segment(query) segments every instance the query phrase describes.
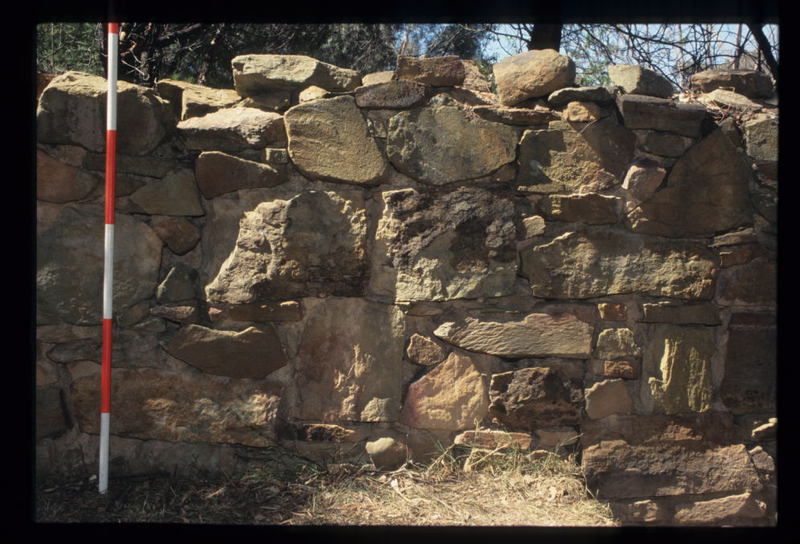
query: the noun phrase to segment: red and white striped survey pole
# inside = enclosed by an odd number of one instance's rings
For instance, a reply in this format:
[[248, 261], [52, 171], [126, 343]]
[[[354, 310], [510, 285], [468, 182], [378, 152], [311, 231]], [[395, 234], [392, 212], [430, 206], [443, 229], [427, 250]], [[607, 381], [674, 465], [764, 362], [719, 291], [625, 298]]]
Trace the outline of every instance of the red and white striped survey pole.
[[119, 29], [118, 23], [108, 23], [108, 69], [106, 151], [105, 202], [105, 228], [103, 296], [102, 353], [101, 388], [99, 472], [99, 493], [104, 494], [108, 487], [108, 472], [110, 429], [111, 367], [112, 351], [112, 305], [113, 283], [114, 231], [116, 160], [117, 78], [118, 37]]

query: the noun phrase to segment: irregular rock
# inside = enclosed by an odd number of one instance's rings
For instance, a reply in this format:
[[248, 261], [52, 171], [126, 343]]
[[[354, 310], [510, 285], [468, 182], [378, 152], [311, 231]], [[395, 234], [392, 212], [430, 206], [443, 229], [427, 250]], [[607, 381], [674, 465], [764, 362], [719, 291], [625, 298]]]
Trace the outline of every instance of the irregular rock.
[[544, 125], [551, 121], [559, 119], [559, 115], [549, 109], [542, 106], [536, 106], [533, 108], [516, 108], [493, 105], [477, 105], [472, 108], [473, 112], [482, 118], [489, 121], [518, 126], [527, 126]]
[[550, 242], [522, 251], [522, 272], [529, 279], [534, 296], [550, 298], [590, 298], [617, 294], [636, 293], [685, 299], [709, 299], [713, 293], [717, 274], [716, 257], [705, 245], [687, 241], [665, 241], [661, 239], [629, 234], [609, 229], [589, 229], [579, 232], [569, 232], [554, 239]]
[[610, 104], [614, 102], [614, 98], [606, 87], [600, 86], [584, 86], [580, 87], [569, 87], [560, 89], [553, 92], [548, 96], [547, 101], [550, 106], [555, 107], [559, 107], [564, 106], [573, 101], [590, 102], [601, 104]]
[[491, 93], [491, 84], [487, 78], [482, 74], [476, 62], [472, 60], [468, 60], [462, 59], [462, 63], [464, 67], [465, 73], [464, 82], [460, 85], [465, 89], [477, 91], [478, 92]]
[[162, 179], [150, 182], [132, 194], [130, 198], [144, 213], [159, 215], [188, 216], [200, 216], [206, 214], [201, 204], [195, 176], [192, 170], [181, 168], [170, 173]]
[[595, 352], [595, 357], [612, 359], [614, 358], [637, 357], [642, 354], [634, 339], [633, 332], [627, 328], [614, 328], [601, 330], [598, 336]]
[[36, 175], [36, 199], [57, 203], [63, 203], [82, 199], [88, 196], [100, 182], [100, 178], [47, 154], [41, 150], [37, 150]]
[[266, 148], [264, 150], [263, 161], [268, 164], [275, 166], [278, 165], [284, 165], [289, 163], [289, 158], [288, 151], [283, 148]]
[[634, 65], [610, 65], [608, 68], [608, 74], [613, 84], [621, 88], [626, 93], [665, 98], [671, 97], [674, 91], [672, 84], [664, 77], [649, 69]]
[[537, 448], [550, 449], [559, 449], [563, 447], [571, 446], [577, 442], [580, 437], [573, 427], [563, 426], [557, 426], [546, 428], [538, 428], [534, 433]]
[[[69, 323], [85, 325], [101, 323], [102, 317], [102, 289], [104, 244], [102, 235], [104, 222], [102, 210], [88, 207], [67, 205], [59, 213], [55, 222], [37, 234], [36, 280], [37, 290], [37, 315]], [[148, 225], [128, 215], [118, 213], [115, 218], [115, 234], [113, 307], [117, 312], [153, 296], [156, 287], [161, 257], [162, 242]], [[97, 236], [86, 236], [94, 231]]]
[[530, 98], [544, 97], [561, 88], [575, 85], [575, 66], [572, 60], [551, 49], [533, 50], [507, 57], [493, 66], [493, 70], [501, 103], [507, 106], [512, 106]]
[[622, 187], [627, 193], [630, 199], [628, 206], [635, 206], [647, 200], [651, 197], [661, 184], [666, 174], [666, 170], [658, 166], [642, 166], [634, 164], [630, 166], [623, 182]]
[[614, 118], [608, 117], [577, 132], [566, 121], [553, 121], [546, 130], [526, 130], [520, 140], [519, 161], [519, 170], [516, 182], [526, 190], [539, 193], [550, 193], [567, 191], [600, 190], [621, 182], [628, 165], [633, 157], [634, 135], [620, 126]]
[[633, 411], [633, 403], [624, 380], [620, 379], [611, 379], [599, 382], [586, 390], [585, 399], [585, 408], [587, 416], [591, 419], [601, 419], [613, 414], [625, 414]]
[[723, 89], [717, 89], [705, 95], [701, 95], [698, 99], [701, 103], [715, 105], [719, 107], [741, 111], [751, 111], [760, 109], [762, 106], [742, 95], [735, 92]]
[[463, 61], [456, 55], [435, 57], [422, 57], [398, 56], [397, 65], [393, 75], [393, 80], [409, 80], [434, 86], [452, 86], [461, 85], [464, 81], [466, 73]]
[[289, 109], [285, 115], [286, 128], [289, 139], [288, 152], [295, 166], [305, 175], [311, 178], [360, 184], [376, 184], [384, 174], [388, 166], [375, 141], [369, 134], [367, 124], [353, 98], [348, 95], [335, 98], [304, 103]]
[[670, 517], [670, 513], [665, 506], [656, 501], [647, 499], [636, 501], [611, 501], [609, 505], [615, 518], [624, 524], [665, 524]]
[[418, 380], [409, 385], [400, 418], [400, 422], [410, 427], [426, 429], [457, 430], [472, 428], [486, 416], [489, 402], [485, 380], [470, 358], [456, 353], [451, 353], [447, 360], [436, 366], [428, 373]]
[[649, 303], [642, 304], [642, 322], [659, 323], [718, 325], [721, 323], [718, 308], [712, 304], [678, 304], [666, 301], [667, 302]]
[[489, 390], [489, 412], [506, 428], [513, 431], [533, 431], [541, 427], [575, 425], [579, 422], [581, 405], [576, 399], [581, 393], [575, 391], [569, 381], [563, 379], [557, 371], [550, 368], [532, 367], [493, 375]]
[[647, 152], [665, 157], [676, 158], [680, 157], [695, 141], [695, 139], [668, 132], [664, 132], [653, 130], [634, 130], [636, 137], [636, 147]]
[[299, 103], [306, 102], [323, 98], [327, 95], [329, 91], [320, 87], [312, 85], [313, 86], [308, 87], [299, 93], [298, 99]]
[[617, 104], [624, 120], [624, 126], [629, 129], [648, 129], [668, 132], [695, 138], [701, 136], [701, 126], [707, 112], [705, 107], [699, 104], [680, 103], [667, 99], [635, 94], [623, 94], [617, 98]]
[[617, 321], [624, 321], [627, 317], [627, 309], [624, 304], [606, 303], [598, 303], [598, 311], [602, 320]]
[[691, 86], [698, 89], [705, 94], [722, 87], [731, 88], [736, 92], [750, 98], [768, 98], [773, 96], [774, 90], [770, 77], [762, 72], [751, 70], [721, 70], [711, 69], [693, 74], [690, 79]]
[[481, 177], [491, 173], [514, 160], [518, 138], [516, 131], [510, 127], [471, 116], [459, 108], [448, 106], [433, 106], [399, 113], [389, 119], [386, 150], [388, 158], [397, 169], [415, 179], [433, 185], [439, 185]]
[[196, 284], [198, 277], [197, 270], [180, 263], [178, 263], [170, 269], [162, 283], [156, 288], [156, 300], [160, 303], [173, 303], [195, 299], [197, 294]]
[[674, 237], [689, 237], [712, 236], [718, 232], [733, 229], [752, 221], [752, 209], [749, 199], [748, 183], [751, 177], [749, 169], [729, 140], [720, 130], [715, 130], [694, 146], [676, 162], [667, 179], [666, 186], [640, 205], [629, 214], [631, 229], [636, 232]]
[[[170, 172], [180, 167], [180, 163], [175, 158], [163, 156], [157, 148], [152, 154], [143, 156], [135, 156], [116, 153], [116, 171], [118, 178], [123, 174], [130, 174], [150, 178], [163, 178]], [[89, 152], [85, 154], [82, 166], [87, 169], [105, 174], [105, 167], [106, 155], [104, 151], [99, 153]], [[118, 190], [116, 196], [121, 196]]]
[[[396, 411], [400, 403], [409, 364], [403, 361], [405, 334], [404, 317], [399, 308], [358, 298], [327, 298], [308, 312], [294, 364], [297, 393], [295, 416], [299, 419], [327, 422], [338, 421], [396, 421]], [[377, 398], [387, 412], [378, 415], [372, 410], [363, 412]]]
[[643, 390], [643, 402], [659, 413], [674, 414], [693, 412], [703, 412], [711, 409], [713, 386], [711, 360], [716, 351], [713, 329], [702, 327], [689, 327], [666, 324], [653, 325], [651, 338], [644, 350], [643, 363], [643, 382], [649, 389], [649, 395]]
[[766, 513], [766, 506], [764, 502], [756, 499], [752, 492], [745, 493], [707, 500], [682, 502], [675, 505], [674, 521], [682, 526], [713, 525], [727, 524], [733, 518], [745, 518], [749, 520], [763, 518]]
[[777, 163], [778, 159], [778, 119], [765, 115], [760, 115], [744, 123], [744, 133], [746, 141], [746, 150], [748, 155], [756, 160], [756, 164], [764, 164]]
[[[107, 82], [105, 78], [74, 71], [69, 71], [52, 80], [41, 96], [38, 104], [36, 126], [39, 143], [78, 145], [95, 152], [105, 152], [106, 120], [105, 110], [106, 104]], [[119, 80], [117, 84], [117, 126], [126, 128], [117, 134], [117, 152], [126, 155], [142, 155], [151, 151], [172, 131], [175, 121], [168, 103], [156, 95], [156, 91]]]
[[[233, 380], [199, 374], [193, 374], [155, 369], [114, 369], [112, 376], [111, 409], [114, 415], [113, 435], [132, 437], [147, 440], [167, 440], [177, 442], [233, 443], [256, 447], [270, 446], [274, 443], [282, 391], [280, 386], [271, 382], [244, 380]], [[100, 431], [97, 410], [99, 400], [99, 365], [96, 373], [73, 380], [71, 393], [75, 417], [82, 432], [96, 434]]]
[[395, 470], [404, 464], [408, 457], [408, 451], [407, 446], [391, 437], [385, 437], [372, 441], [368, 441], [365, 446], [366, 452], [377, 469], [390, 471]]
[[359, 87], [355, 92], [356, 105], [361, 108], [374, 109], [399, 109], [415, 107], [423, 103], [429, 93], [429, 87], [424, 84], [407, 80], [392, 80], [387, 82]]
[[235, 107], [257, 108], [267, 111], [283, 112], [292, 105], [292, 91], [283, 89], [270, 91], [243, 98]]
[[235, 321], [254, 322], [269, 322], [298, 321], [302, 319], [303, 313], [301, 304], [297, 301], [285, 301], [277, 303], [246, 304], [224, 308], [213, 308], [215, 312], [209, 311], [212, 321], [217, 321], [223, 319], [230, 319]]
[[385, 245], [386, 260], [391, 262], [396, 272], [394, 283], [394, 296], [396, 301], [429, 301], [509, 295], [513, 292], [517, 269], [515, 244], [516, 230], [513, 222], [514, 206], [510, 199], [477, 187], [462, 187], [437, 195], [410, 189], [383, 192], [384, 212], [378, 226], [377, 238]]
[[157, 81], [156, 88], [158, 94], [172, 102], [177, 118], [183, 120], [193, 117], [198, 117], [214, 111], [232, 106], [242, 99], [238, 93], [231, 89], [217, 89], [182, 81], [166, 79]]
[[770, 261], [767, 257], [759, 257], [745, 264], [722, 269], [720, 273], [717, 289], [716, 302], [724, 306], [774, 306], [777, 301], [777, 272], [775, 263]]
[[69, 419], [64, 409], [64, 403], [63, 394], [60, 388], [56, 387], [37, 387], [35, 395], [36, 400], [35, 404], [36, 438], [37, 441], [47, 438], [55, 438], [65, 433], [71, 426]]
[[728, 331], [728, 338], [725, 362], [725, 373], [720, 390], [720, 397], [732, 414], [771, 413], [776, 409], [777, 370], [777, 337], [774, 316], [767, 314], [733, 314]]
[[604, 224], [615, 223], [620, 219], [621, 205], [622, 201], [619, 197], [603, 195], [595, 193], [585, 194], [553, 195], [547, 195], [538, 203], [547, 220], [578, 222], [589, 224]]
[[640, 371], [638, 362], [634, 360], [615, 360], [611, 361], [604, 361], [601, 375], [606, 378], [613, 379], [636, 379], [639, 377]]
[[453, 444], [476, 448], [497, 450], [496, 449], [510, 448], [522, 450], [530, 450], [532, 445], [533, 437], [528, 433], [510, 432], [486, 429], [488, 430], [475, 430], [465, 431], [457, 435], [454, 439]]
[[444, 360], [447, 355], [447, 351], [441, 346], [429, 338], [416, 333], [410, 337], [408, 346], [406, 350], [406, 354], [409, 360], [416, 364], [427, 366], [432, 366], [437, 364]]
[[367, 74], [362, 77], [362, 85], [365, 86], [391, 81], [395, 70], [384, 71], [374, 72]]
[[760, 257], [768, 255], [767, 251], [760, 244], [754, 243], [738, 246], [733, 246], [719, 252], [721, 268], [727, 268], [738, 265], [746, 264]]
[[367, 222], [362, 192], [336, 192], [309, 191], [284, 200], [278, 199], [261, 203], [252, 211], [246, 212], [241, 222], [235, 247], [214, 278], [205, 288], [207, 298], [211, 303], [249, 304], [324, 294], [343, 296], [361, 296], [367, 278], [366, 245]]
[[570, 122], [592, 122], [611, 115], [611, 111], [601, 107], [594, 103], [590, 102], [585, 102], [573, 101], [568, 103], [567, 107], [562, 114], [563, 119]]
[[279, 339], [271, 326], [249, 327], [243, 331], [220, 331], [193, 324], [183, 327], [164, 347], [171, 355], [207, 373], [235, 378], [263, 378], [286, 364], [287, 360]]
[[299, 90], [315, 85], [334, 92], [353, 90], [361, 84], [361, 78], [356, 71], [331, 65], [303, 55], [269, 55], [241, 55], [233, 58], [231, 62], [233, 71], [234, 87], [241, 96], [248, 97], [282, 89]]
[[553, 356], [571, 358], [588, 358], [591, 348], [592, 326], [567, 313], [554, 315], [540, 313], [533, 313], [524, 316], [513, 314], [506, 316], [466, 317], [458, 321], [445, 322], [434, 331], [434, 335], [463, 349], [509, 358], [538, 357]]
[[523, 219], [524, 239], [531, 239], [544, 233], [546, 225], [545, 220], [541, 216], [535, 215]]
[[150, 315], [166, 319], [175, 322], [189, 324], [198, 322], [200, 319], [200, 309], [195, 305], [161, 305], [152, 307], [149, 311]]
[[280, 170], [268, 164], [260, 163], [247, 160], [224, 153], [215, 151], [201, 152], [195, 163], [195, 171], [198, 185], [206, 200], [226, 193], [242, 189], [260, 187], [272, 187], [288, 181], [288, 176], [284, 170]]
[[248, 107], [237, 107], [218, 110], [200, 117], [189, 118], [177, 124], [177, 129], [183, 137], [186, 148], [190, 150], [236, 152], [247, 149], [258, 149], [287, 141], [283, 117], [276, 113]]
[[193, 224], [185, 218], [181, 217], [152, 217], [151, 224], [153, 230], [169, 248], [175, 255], [183, 255], [187, 253], [195, 247], [200, 239], [200, 230]]

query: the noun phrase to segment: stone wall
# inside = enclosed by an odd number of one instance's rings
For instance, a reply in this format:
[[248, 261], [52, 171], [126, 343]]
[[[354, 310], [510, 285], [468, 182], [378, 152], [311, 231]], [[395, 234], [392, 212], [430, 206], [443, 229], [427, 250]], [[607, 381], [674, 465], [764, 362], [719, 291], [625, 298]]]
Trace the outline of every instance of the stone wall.
[[[694, 92], [678, 95], [662, 77], [634, 66], [609, 66], [612, 87], [576, 87], [574, 63], [551, 50], [511, 56], [494, 66], [494, 89], [472, 63], [453, 57], [399, 59], [397, 71], [364, 75], [301, 56], [245, 55], [232, 60], [235, 90], [219, 90], [167, 79], [151, 89], [120, 82], [115, 263], [111, 472], [237, 470], [261, 452], [286, 450], [316, 461], [359, 460], [391, 467], [391, 452], [424, 461], [446, 445], [514, 441], [524, 448], [577, 450], [590, 485], [625, 523], [758, 525], [775, 523], [775, 462], [777, 106], [770, 79], [756, 72], [704, 72], [693, 77]], [[100, 375], [105, 89], [104, 79], [71, 71], [51, 80], [40, 96], [37, 115], [37, 468], [40, 475], [91, 474], [96, 470]]]

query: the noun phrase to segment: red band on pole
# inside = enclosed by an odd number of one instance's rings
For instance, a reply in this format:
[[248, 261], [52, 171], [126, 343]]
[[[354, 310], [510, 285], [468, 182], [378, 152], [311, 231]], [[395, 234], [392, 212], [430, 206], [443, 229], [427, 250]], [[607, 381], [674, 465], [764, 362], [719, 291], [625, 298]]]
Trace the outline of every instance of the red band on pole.
[[111, 371], [112, 335], [112, 319], [104, 319], [102, 328], [103, 342], [102, 355], [101, 378], [101, 413], [110, 413]]
[[108, 33], [111, 34], [111, 33], [118, 34], [119, 32], [119, 23], [108, 23]]
[[115, 216], [115, 190], [116, 168], [116, 130], [107, 130], [106, 137], [106, 168], [105, 189], [106, 193], [105, 204], [105, 224], [114, 224]]

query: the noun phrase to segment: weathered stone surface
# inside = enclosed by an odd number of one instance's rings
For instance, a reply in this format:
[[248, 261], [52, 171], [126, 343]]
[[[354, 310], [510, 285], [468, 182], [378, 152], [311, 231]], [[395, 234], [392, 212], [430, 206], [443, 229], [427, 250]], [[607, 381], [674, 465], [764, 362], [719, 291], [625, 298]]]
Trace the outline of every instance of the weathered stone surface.
[[684, 241], [667, 242], [661, 239], [629, 234], [607, 229], [590, 229], [580, 232], [569, 232], [546, 243], [522, 252], [522, 271], [530, 281], [534, 296], [553, 298], [588, 298], [617, 294], [636, 293], [687, 299], [707, 299], [712, 296], [717, 274], [716, 257], [708, 248], [699, 243]]
[[610, 109], [603, 108], [594, 103], [590, 102], [570, 101], [562, 114], [563, 119], [570, 122], [577, 122], [586, 123], [599, 120], [612, 114]]
[[361, 78], [356, 71], [339, 67], [302, 55], [269, 55], [240, 55], [232, 59], [234, 86], [237, 92], [242, 96], [248, 97], [282, 89], [299, 90], [315, 85], [330, 91], [344, 91], [353, 90], [361, 84]]
[[207, 373], [235, 378], [263, 378], [286, 364], [287, 360], [279, 339], [271, 326], [249, 327], [243, 331], [220, 331], [193, 324], [182, 328], [164, 347], [173, 356]]
[[587, 416], [591, 419], [601, 419], [613, 414], [624, 414], [632, 412], [633, 408], [633, 403], [624, 380], [620, 379], [612, 379], [599, 382], [586, 390], [585, 399], [585, 408]]
[[393, 75], [393, 80], [410, 80], [434, 86], [452, 86], [461, 85], [464, 81], [466, 73], [463, 61], [455, 55], [435, 57], [422, 57], [400, 56], [397, 61], [397, 66]]
[[619, 220], [622, 207], [622, 201], [619, 197], [603, 195], [595, 193], [586, 193], [588, 194], [547, 195], [538, 203], [547, 220], [552, 220], [593, 224], [604, 224], [615, 223]]
[[172, 303], [185, 301], [194, 299], [197, 295], [197, 291], [196, 284], [198, 275], [196, 270], [180, 263], [178, 263], [170, 269], [162, 283], [156, 288], [156, 300], [160, 303]]
[[637, 148], [644, 150], [646, 152], [665, 157], [674, 158], [680, 157], [695, 141], [695, 139], [668, 132], [664, 132], [653, 130], [634, 130]]
[[[41, 96], [37, 110], [37, 140], [42, 143], [78, 145], [95, 152], [105, 151], [107, 82], [105, 78], [74, 71], [69, 71], [53, 79]], [[142, 155], [152, 150], [172, 131], [175, 121], [168, 103], [159, 97], [154, 90], [118, 80], [117, 87], [117, 125], [126, 129], [119, 131], [117, 138], [117, 153], [129, 155]]]
[[[405, 331], [403, 314], [397, 307], [355, 298], [326, 298], [316, 307], [309, 309], [295, 360], [297, 392], [296, 418], [326, 422], [337, 421], [390, 421], [400, 404], [407, 363], [403, 362]], [[382, 414], [364, 413], [365, 409], [377, 399], [389, 413]]]
[[655, 165], [649, 166], [642, 166], [634, 164], [630, 166], [623, 181], [622, 188], [626, 191], [629, 198], [628, 207], [637, 205], [650, 198], [661, 184], [666, 174], [666, 169]]
[[[150, 154], [142, 156], [128, 155], [116, 153], [116, 170], [118, 177], [122, 174], [130, 174], [150, 178], [162, 178], [180, 166], [180, 162], [169, 156], [162, 156], [170, 153], [161, 153], [159, 147]], [[106, 157], [105, 152], [90, 152], [86, 152], [82, 167], [104, 174]], [[119, 191], [116, 196], [120, 196]]]
[[564, 379], [555, 369], [541, 367], [532, 367], [493, 375], [489, 390], [490, 412], [505, 428], [515, 431], [533, 431], [540, 427], [575, 425], [580, 419], [581, 403], [575, 401], [580, 395], [569, 381]]
[[457, 430], [472, 428], [485, 417], [489, 403], [486, 380], [475, 366], [471, 358], [452, 352], [446, 361], [436, 366], [428, 373], [418, 380], [409, 385], [400, 418], [400, 422], [411, 427], [426, 429]]
[[149, 311], [150, 315], [166, 319], [173, 322], [189, 324], [198, 322], [200, 319], [200, 311], [197, 305], [187, 305], [161, 305], [152, 307]]
[[196, 246], [200, 238], [200, 230], [193, 224], [185, 218], [181, 217], [152, 217], [151, 224], [153, 230], [169, 248], [175, 255], [183, 255], [187, 253]]
[[595, 350], [595, 356], [601, 358], [607, 358], [611, 359], [615, 358], [636, 357], [640, 355], [641, 351], [636, 344], [632, 331], [627, 328], [614, 328], [612, 329], [604, 329], [599, 333]]
[[764, 163], [777, 162], [778, 158], [778, 119], [764, 114], [762, 114], [748, 121], [744, 125], [744, 133], [746, 141], [746, 150], [748, 155], [756, 160], [757, 164]]
[[[91, 193], [100, 181], [99, 177], [82, 170], [68, 163], [51, 156], [41, 150], [37, 150], [36, 175], [36, 198], [50, 202], [61, 203], [83, 199]], [[85, 150], [80, 149], [85, 155]]]
[[626, 93], [667, 98], [671, 97], [674, 91], [672, 84], [664, 77], [651, 70], [635, 65], [610, 65], [608, 68], [608, 74], [613, 84], [621, 88]]
[[489, 121], [518, 126], [526, 126], [545, 125], [551, 121], [559, 119], [559, 115], [555, 112], [543, 106], [536, 106], [533, 108], [520, 108], [506, 107], [494, 105], [476, 105], [471, 109], [477, 115]]
[[524, 239], [529, 239], [540, 235], [545, 232], [546, 222], [541, 216], [535, 215], [524, 218], [522, 222], [523, 224], [523, 235]]
[[268, 111], [282, 112], [289, 108], [292, 104], [292, 91], [283, 89], [269, 91], [244, 98], [235, 107], [239, 107], [256, 108]]
[[[114, 435], [138, 438], [187, 442], [233, 443], [261, 447], [273, 444], [282, 391], [277, 384], [262, 381], [238, 380], [154, 369], [114, 369], [112, 377], [111, 409], [114, 414]], [[97, 372], [74, 380], [72, 384], [72, 395], [75, 417], [82, 432], [95, 434], [100, 432], [97, 411], [99, 404], [99, 366]]]
[[748, 263], [759, 257], [767, 256], [768, 254], [764, 247], [756, 243], [729, 247], [719, 251], [720, 261], [720, 267], [725, 268]]
[[311, 178], [360, 184], [376, 184], [386, 171], [387, 164], [374, 139], [370, 136], [366, 122], [352, 96], [341, 96], [330, 99], [307, 102], [289, 109], [285, 115], [286, 128], [289, 139], [288, 152], [296, 167], [305, 175]]
[[578, 442], [579, 436], [574, 427], [564, 426], [554, 426], [556, 427], [538, 428], [534, 433], [536, 448], [551, 449], [557, 449], [570, 446]]
[[383, 437], [376, 440], [367, 442], [365, 446], [366, 451], [376, 468], [380, 470], [395, 470], [405, 463], [408, 457], [408, 450], [407, 446], [391, 437]]
[[[103, 215], [100, 209], [67, 205], [60, 211], [55, 222], [37, 234], [37, 314], [70, 323], [84, 325], [100, 323], [102, 318], [103, 238]], [[161, 257], [162, 242], [149, 226], [133, 217], [117, 213], [115, 221], [113, 308], [120, 311], [152, 296], [156, 288]], [[92, 232], [96, 232], [97, 236], [87, 236]]]
[[717, 290], [716, 303], [726, 306], [774, 306], [777, 301], [777, 275], [776, 264], [765, 257], [759, 257], [745, 264], [723, 269], [720, 273]]
[[486, 429], [488, 430], [475, 430], [465, 431], [457, 435], [454, 439], [453, 444], [477, 448], [490, 449], [513, 448], [523, 450], [527, 450], [531, 449], [533, 438], [530, 433], [510, 432]]
[[692, 148], [676, 162], [669, 175], [665, 186], [629, 214], [631, 229], [637, 232], [675, 237], [712, 236], [717, 232], [731, 229], [752, 222], [752, 209], [749, 199], [748, 183], [751, 177], [750, 171], [727, 137], [719, 130], [715, 130]]
[[379, 83], [384, 83], [391, 80], [395, 70], [389, 70], [385, 71], [374, 72], [366, 74], [362, 77], [362, 85], [365, 86], [371, 85]]
[[384, 214], [378, 226], [377, 238], [385, 245], [386, 257], [396, 272], [394, 283], [395, 301], [444, 300], [508, 295], [512, 293], [517, 270], [515, 245], [516, 231], [513, 221], [514, 205], [510, 198], [476, 187], [462, 187], [446, 193], [436, 194], [409, 189], [383, 192]]
[[61, 389], [57, 387], [37, 387], [35, 391], [35, 401], [36, 441], [40, 440], [44, 438], [53, 438], [61, 435], [68, 430], [70, 426], [68, 417], [64, 410], [64, 404], [63, 395]]
[[610, 117], [583, 128], [580, 132], [564, 121], [553, 121], [546, 130], [526, 130], [520, 142], [519, 161], [519, 171], [516, 182], [528, 191], [548, 193], [567, 191], [599, 190], [621, 182], [628, 165], [633, 157], [634, 137], [632, 133], [620, 126], [614, 118]]
[[754, 230], [752, 227], [747, 227], [736, 231], [730, 232], [714, 237], [713, 242], [709, 245], [716, 248], [734, 245], [756, 243], [758, 239]]
[[598, 303], [598, 310], [601, 320], [618, 321], [624, 321], [627, 317], [627, 308], [624, 304], [618, 303]]
[[217, 321], [221, 319], [230, 319], [235, 321], [254, 322], [264, 322], [297, 321], [301, 320], [303, 316], [303, 312], [301, 303], [297, 301], [282, 301], [284, 302], [256, 304], [246, 304], [224, 308], [219, 308], [213, 307], [208, 311], [212, 321]]
[[665, 524], [670, 517], [670, 513], [666, 507], [658, 501], [646, 499], [635, 501], [611, 501], [609, 505], [615, 518], [625, 525], [631, 524], [635, 525], [642, 524]]
[[719, 440], [726, 430], [717, 422], [717, 428], [710, 428], [717, 420], [712, 418], [674, 418], [659, 416], [614, 415], [600, 420], [585, 421], [582, 426], [584, 446], [582, 464], [590, 490], [599, 492], [600, 499], [636, 499], [682, 495], [698, 495], [708, 493], [738, 493], [761, 488], [757, 474], [743, 445]]
[[232, 106], [241, 100], [241, 96], [235, 91], [231, 89], [217, 89], [186, 82], [166, 79], [158, 81], [156, 87], [157, 93], [179, 107], [177, 113], [181, 120], [204, 115], [220, 109]]
[[323, 294], [354, 296], [362, 294], [367, 272], [366, 253], [366, 214], [362, 192], [357, 191], [339, 192], [311, 191], [299, 194], [287, 200], [274, 200], [260, 203], [242, 219], [235, 247], [205, 290], [209, 301], [213, 303], [248, 304]]
[[194, 172], [190, 169], [182, 168], [169, 173], [162, 179], [149, 182], [132, 194], [130, 198], [144, 213], [159, 215], [188, 216], [201, 216], [205, 213], [201, 204]]
[[444, 360], [447, 355], [447, 351], [439, 344], [425, 336], [416, 333], [411, 336], [406, 352], [408, 359], [414, 363], [425, 366], [432, 366], [437, 364]]
[[463, 88], [480, 92], [491, 93], [491, 84], [487, 78], [481, 73], [476, 61], [462, 59], [461, 61], [464, 67], [465, 75], [463, 83], [461, 84]]
[[417, 180], [434, 185], [439, 185], [486, 176], [514, 160], [518, 135], [513, 128], [469, 115], [460, 108], [449, 106], [434, 106], [399, 113], [389, 119], [386, 150], [388, 158], [398, 170]]
[[682, 502], [675, 506], [674, 522], [683, 526], [721, 525], [735, 518], [759, 519], [764, 517], [766, 513], [766, 506], [764, 502], [759, 500], [750, 491], [745, 493], [707, 500]]
[[306, 88], [298, 94], [298, 102], [302, 103], [323, 98], [329, 91], [317, 86], [313, 85]]
[[356, 105], [361, 108], [374, 109], [399, 109], [415, 107], [423, 103], [429, 93], [429, 87], [425, 84], [407, 80], [392, 80], [385, 82], [359, 87], [355, 92]]
[[508, 57], [493, 66], [493, 70], [497, 87], [497, 92], [503, 105], [512, 106], [530, 98], [544, 97], [561, 88], [575, 85], [575, 66], [572, 60], [551, 49], [529, 51]]
[[719, 310], [714, 304], [678, 304], [667, 301], [668, 302], [648, 303], [642, 304], [642, 322], [660, 323], [689, 324], [718, 325], [721, 323], [719, 314]]
[[286, 131], [283, 117], [276, 113], [248, 107], [237, 107], [218, 110], [200, 117], [191, 118], [180, 122], [177, 126], [179, 133], [183, 136], [186, 147], [191, 150], [236, 152], [247, 149], [260, 149], [272, 144], [286, 142]]
[[723, 89], [717, 89], [705, 95], [701, 95], [698, 99], [701, 103], [714, 105], [722, 108], [740, 111], [753, 111], [761, 108], [762, 106], [742, 95], [735, 92]]
[[223, 194], [241, 189], [260, 187], [272, 187], [288, 181], [288, 176], [284, 170], [280, 170], [271, 165], [247, 160], [224, 153], [215, 151], [202, 152], [195, 161], [195, 171], [199, 188], [205, 198], [210, 199]]
[[706, 108], [699, 104], [680, 103], [667, 99], [635, 94], [624, 94], [617, 98], [617, 104], [624, 120], [624, 126], [629, 129], [648, 129], [668, 132], [695, 138], [701, 136], [701, 125], [706, 115]]
[[592, 326], [567, 313], [552, 315], [540, 313], [527, 314], [491, 315], [464, 318], [458, 321], [445, 322], [434, 331], [434, 335], [463, 349], [509, 358], [536, 357], [551, 356], [573, 358], [588, 358], [591, 348]]
[[640, 372], [640, 364], [634, 360], [614, 360], [612, 361], [603, 361], [602, 374], [603, 377], [611, 379], [638, 379]]
[[750, 98], [768, 98], [774, 95], [774, 90], [772, 82], [768, 75], [754, 70], [715, 70], [711, 69], [693, 74], [690, 79], [691, 86], [707, 93], [720, 88], [733, 88], [735, 92]]
[[713, 329], [704, 327], [679, 326], [668, 324], [652, 325], [650, 340], [644, 349], [643, 362], [642, 400], [646, 407], [658, 413], [674, 414], [710, 411], [713, 397], [712, 361], [716, 348]]
[[573, 101], [592, 102], [603, 104], [610, 104], [614, 102], [614, 98], [606, 87], [600, 86], [585, 86], [581, 87], [569, 87], [557, 90], [551, 93], [548, 97], [547, 101], [550, 106], [555, 107], [559, 107], [564, 106]]
[[766, 314], [751, 314], [753, 319], [743, 320], [740, 314], [734, 314], [737, 319], [732, 319], [728, 331], [728, 338], [725, 365], [725, 374], [720, 391], [720, 396], [728, 409], [735, 414], [760, 413], [770, 413], [776, 409], [777, 367], [777, 333], [773, 315]]

